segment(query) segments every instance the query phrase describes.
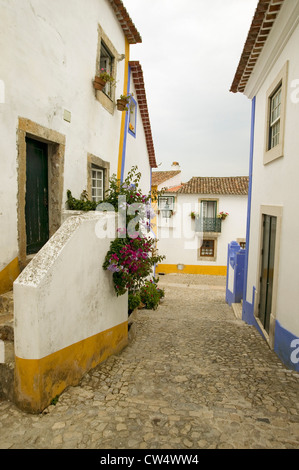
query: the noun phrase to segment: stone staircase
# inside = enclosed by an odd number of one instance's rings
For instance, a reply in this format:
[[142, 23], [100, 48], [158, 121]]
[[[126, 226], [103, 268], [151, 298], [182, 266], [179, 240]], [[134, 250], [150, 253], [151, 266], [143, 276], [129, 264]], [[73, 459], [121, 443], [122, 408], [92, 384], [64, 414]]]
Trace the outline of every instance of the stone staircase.
[[14, 327], [13, 304], [13, 290], [4, 294], [0, 295], [0, 400], [13, 400], [14, 363]]

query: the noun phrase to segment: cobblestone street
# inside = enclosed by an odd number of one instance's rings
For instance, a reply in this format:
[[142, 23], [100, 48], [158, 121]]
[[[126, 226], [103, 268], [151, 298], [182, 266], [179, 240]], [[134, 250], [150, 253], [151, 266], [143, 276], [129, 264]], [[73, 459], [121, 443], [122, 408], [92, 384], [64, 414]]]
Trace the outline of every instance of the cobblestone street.
[[139, 310], [130, 329], [130, 343], [122, 353], [109, 359], [88, 373], [77, 387], [70, 387], [60, 396], [56, 405], [52, 405], [40, 415], [30, 415], [22, 412], [9, 402], [0, 402], [0, 449], [222, 449], [294, 449], [299, 447], [299, 375], [285, 367], [255, 329], [236, 318], [232, 310], [225, 302], [225, 277], [186, 275], [166, 275], [160, 277], [160, 286], [165, 288], [165, 299], [156, 311]]

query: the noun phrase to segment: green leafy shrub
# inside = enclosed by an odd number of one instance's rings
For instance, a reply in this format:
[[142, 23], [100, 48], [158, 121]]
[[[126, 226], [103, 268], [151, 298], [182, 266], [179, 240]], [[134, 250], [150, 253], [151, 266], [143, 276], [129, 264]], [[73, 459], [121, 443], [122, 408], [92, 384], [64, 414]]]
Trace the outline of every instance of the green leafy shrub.
[[144, 304], [146, 309], [155, 310], [158, 306], [162, 297], [164, 297], [164, 290], [159, 288], [158, 288], [156, 283], [152, 281], [146, 281], [144, 285], [142, 286], [140, 290], [140, 294], [141, 302]]
[[141, 304], [141, 300], [140, 293], [138, 292], [129, 292], [128, 297], [128, 310], [130, 315], [136, 308], [138, 308]]
[[84, 190], [81, 195], [81, 199], [77, 199], [73, 197], [71, 191], [67, 190], [67, 202], [69, 210], [88, 211], [94, 211], [96, 208], [98, 204], [97, 202], [88, 200], [87, 194]]

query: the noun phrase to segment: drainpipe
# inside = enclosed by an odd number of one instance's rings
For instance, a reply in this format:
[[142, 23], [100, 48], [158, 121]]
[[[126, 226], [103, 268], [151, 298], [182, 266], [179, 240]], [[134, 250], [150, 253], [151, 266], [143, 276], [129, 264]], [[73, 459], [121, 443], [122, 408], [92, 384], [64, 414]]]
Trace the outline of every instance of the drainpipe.
[[246, 303], [247, 293], [248, 264], [249, 254], [250, 227], [251, 217], [251, 210], [252, 188], [252, 182], [253, 162], [254, 142], [255, 120], [256, 98], [255, 96], [252, 100], [251, 123], [250, 151], [249, 170], [249, 178], [248, 197], [247, 218], [246, 241], [246, 248], [244, 270], [244, 278], [243, 299], [242, 318], [244, 318], [245, 313], [244, 308]]

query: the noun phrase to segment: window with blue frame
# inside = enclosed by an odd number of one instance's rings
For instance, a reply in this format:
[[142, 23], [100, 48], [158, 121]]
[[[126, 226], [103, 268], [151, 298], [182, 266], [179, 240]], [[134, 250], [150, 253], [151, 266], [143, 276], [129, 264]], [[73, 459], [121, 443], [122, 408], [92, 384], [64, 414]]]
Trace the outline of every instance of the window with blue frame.
[[137, 111], [137, 103], [133, 97], [132, 96], [130, 100], [129, 111], [129, 115], [128, 132], [134, 137], [136, 137], [136, 131]]

